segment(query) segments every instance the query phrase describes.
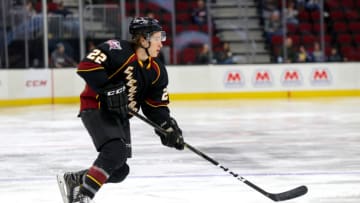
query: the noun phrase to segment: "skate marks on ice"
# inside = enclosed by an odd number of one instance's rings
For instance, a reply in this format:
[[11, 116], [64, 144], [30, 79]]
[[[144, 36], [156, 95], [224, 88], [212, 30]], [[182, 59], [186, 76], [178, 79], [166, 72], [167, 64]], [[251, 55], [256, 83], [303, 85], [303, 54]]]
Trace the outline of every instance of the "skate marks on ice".
[[[305, 196], [286, 202], [295, 203], [352, 203], [359, 202], [360, 165], [358, 159], [360, 152], [358, 148], [360, 127], [360, 108], [353, 108], [360, 105], [360, 100], [347, 99], [328, 101], [249, 101], [173, 103], [171, 107], [183, 130], [186, 141], [220, 162], [223, 165], [268, 191], [276, 193], [290, 189], [299, 185], [307, 185], [310, 191]], [[5, 202], [62, 202], [56, 182], [55, 174], [63, 170], [77, 170], [89, 166], [96, 155], [89, 138], [77, 115], [78, 106], [64, 106], [58, 105], [0, 109], [0, 167], [0, 195]], [[152, 129], [141, 121], [132, 118], [134, 158], [130, 160], [131, 170], [129, 177], [123, 184], [113, 184], [105, 185], [96, 198], [96, 203], [117, 201], [170, 203], [185, 202], [215, 202], [224, 201], [229, 202], [264, 203], [272, 201], [255, 191], [189, 151], [180, 152], [160, 146], [160, 141], [153, 133]]]

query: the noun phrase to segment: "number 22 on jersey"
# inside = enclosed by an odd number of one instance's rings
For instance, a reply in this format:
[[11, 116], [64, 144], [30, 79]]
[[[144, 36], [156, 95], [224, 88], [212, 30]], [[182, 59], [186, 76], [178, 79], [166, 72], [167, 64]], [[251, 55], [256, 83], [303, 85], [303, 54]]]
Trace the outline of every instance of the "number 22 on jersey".
[[95, 49], [87, 55], [86, 58], [91, 60], [95, 62], [96, 63], [100, 64], [106, 60], [107, 58], [107, 56], [98, 49]]

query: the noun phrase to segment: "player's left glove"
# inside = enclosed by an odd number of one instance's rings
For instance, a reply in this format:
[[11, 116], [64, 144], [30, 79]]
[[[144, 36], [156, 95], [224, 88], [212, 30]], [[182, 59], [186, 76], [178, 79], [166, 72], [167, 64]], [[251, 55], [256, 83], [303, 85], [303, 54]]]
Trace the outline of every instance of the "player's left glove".
[[178, 126], [176, 121], [172, 118], [171, 118], [167, 121], [166, 121], [159, 125], [168, 133], [164, 134], [159, 131], [155, 130], [156, 134], [160, 136], [161, 141], [163, 145], [170, 147], [173, 147], [179, 150], [183, 150], [185, 145], [184, 140], [182, 135], [182, 131]]
[[127, 118], [128, 114], [128, 100], [125, 86], [122, 82], [118, 84], [110, 84], [102, 88], [100, 95], [99, 93], [100, 101], [100, 107], [111, 112], [117, 113], [120, 117], [125, 118]]

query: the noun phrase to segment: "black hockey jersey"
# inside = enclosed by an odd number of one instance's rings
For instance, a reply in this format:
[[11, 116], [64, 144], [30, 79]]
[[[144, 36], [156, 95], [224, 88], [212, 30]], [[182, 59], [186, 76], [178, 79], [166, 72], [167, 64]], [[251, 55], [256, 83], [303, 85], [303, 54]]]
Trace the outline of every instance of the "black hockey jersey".
[[123, 40], [108, 40], [95, 48], [79, 63], [77, 73], [85, 80], [86, 84], [84, 91], [80, 94], [81, 105], [80, 110], [92, 108], [99, 108], [98, 94], [101, 88], [110, 83], [115, 84], [122, 80], [126, 86], [129, 103], [129, 107], [136, 111], [141, 108], [144, 114], [151, 120], [159, 124], [169, 119], [169, 110], [167, 106], [169, 102], [167, 89], [168, 81], [168, 76], [164, 65], [156, 58], [150, 58], [146, 61], [140, 61], [135, 54], [133, 46], [130, 42]]

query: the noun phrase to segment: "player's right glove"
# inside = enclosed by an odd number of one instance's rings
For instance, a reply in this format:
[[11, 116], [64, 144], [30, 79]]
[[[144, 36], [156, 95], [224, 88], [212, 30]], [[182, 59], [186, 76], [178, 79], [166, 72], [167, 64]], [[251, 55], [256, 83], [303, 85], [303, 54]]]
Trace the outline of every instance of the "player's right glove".
[[159, 131], [155, 130], [156, 134], [160, 136], [161, 141], [163, 145], [170, 147], [173, 147], [179, 150], [183, 150], [185, 145], [181, 130], [178, 126], [176, 121], [172, 118], [169, 119], [171, 120], [166, 121], [159, 125], [168, 133], [164, 134]]
[[99, 96], [100, 102], [100, 107], [101, 109], [116, 113], [122, 118], [127, 118], [128, 114], [128, 97], [126, 91], [126, 87], [123, 83], [119, 83], [117, 84], [110, 84], [101, 89]]

